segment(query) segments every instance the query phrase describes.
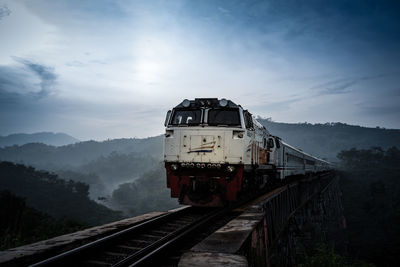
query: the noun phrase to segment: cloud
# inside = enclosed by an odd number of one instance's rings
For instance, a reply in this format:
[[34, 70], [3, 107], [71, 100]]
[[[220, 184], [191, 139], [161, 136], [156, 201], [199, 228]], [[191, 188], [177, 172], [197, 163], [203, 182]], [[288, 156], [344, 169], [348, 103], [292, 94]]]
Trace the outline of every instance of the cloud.
[[356, 77], [347, 78], [343, 78], [331, 81], [321, 84], [315, 86], [310, 88], [312, 90], [318, 90], [318, 95], [326, 95], [345, 94], [351, 92], [350, 88], [361, 82], [365, 81], [378, 79], [383, 78], [390, 76], [397, 75], [398, 73], [399, 72], [395, 72], [391, 73], [385, 73], [374, 75], [368, 75]]
[[355, 79], [348, 78], [344, 79], [341, 79], [332, 81], [319, 85], [316, 86], [310, 89], [318, 89], [319, 91], [318, 95], [338, 94], [344, 94], [350, 92], [349, 88], [356, 84], [359, 80], [360, 79]]
[[5, 17], [9, 16], [11, 13], [10, 9], [5, 5], [1, 6], [0, 7], [0, 20]]
[[45, 96], [49, 94], [52, 89], [53, 89], [57, 79], [57, 76], [54, 71], [54, 68], [50, 67], [21, 58], [16, 57], [12, 57], [18, 62], [21, 63], [27, 67], [31, 72], [37, 75], [37, 76], [40, 80], [40, 86], [41, 90], [36, 94], [39, 96]]
[[14, 60], [23, 65], [0, 66], [0, 90], [3, 91], [3, 96], [7, 92], [15, 94], [25, 95], [28, 94], [37, 97], [45, 97], [53, 91], [57, 80], [57, 76], [54, 71], [54, 68], [50, 67], [21, 58], [13, 57]]
[[283, 100], [281, 100], [262, 102], [261, 104], [251, 105], [251, 112], [255, 112], [254, 114], [266, 113], [269, 114], [272, 112], [277, 112], [290, 110], [293, 104], [304, 100], [307, 99], [307, 96], [303, 96], [293, 95]]
[[[241, 1], [237, 0], [203, 1], [106, 1], [98, 2], [70, 0], [52, 1], [10, 1], [11, 16], [0, 21], [0, 30], [7, 38], [0, 45], [0, 61], [7, 65], [0, 65], [0, 115], [11, 123], [8, 132], [42, 130], [66, 130], [82, 139], [123, 136], [129, 134], [140, 136], [159, 134], [162, 130], [162, 122], [165, 111], [183, 99], [208, 96], [229, 98], [249, 108], [251, 112], [283, 121], [344, 121], [357, 123], [370, 116], [366, 113], [356, 113], [362, 109], [355, 104], [366, 100], [371, 110], [391, 97], [382, 95], [399, 93], [388, 89], [398, 87], [398, 77], [383, 78], [387, 74], [369, 75], [398, 70], [399, 18], [397, 5], [358, 1], [344, 1], [300, 3], [292, 0], [274, 1]], [[373, 119], [386, 124], [386, 115]], [[22, 115], [10, 119], [10, 114], [18, 112]], [[398, 121], [392, 120], [389, 125], [399, 125]], [[49, 66], [42, 62], [53, 62]]]
[[0, 119], [3, 130], [11, 132], [11, 129], [26, 126], [33, 126], [46, 120], [47, 114], [52, 112], [49, 105], [53, 105], [52, 101], [48, 101], [49, 96], [52, 91], [57, 78], [54, 72], [54, 69], [41, 64], [35, 63], [25, 59], [15, 58], [16, 61], [21, 64], [15, 65], [0, 66]]
[[385, 116], [393, 116], [397, 118], [400, 114], [400, 106], [393, 104], [395, 105], [385, 103], [380, 105], [374, 104], [362, 103], [358, 105], [362, 111], [370, 116], [378, 116], [376, 117]]

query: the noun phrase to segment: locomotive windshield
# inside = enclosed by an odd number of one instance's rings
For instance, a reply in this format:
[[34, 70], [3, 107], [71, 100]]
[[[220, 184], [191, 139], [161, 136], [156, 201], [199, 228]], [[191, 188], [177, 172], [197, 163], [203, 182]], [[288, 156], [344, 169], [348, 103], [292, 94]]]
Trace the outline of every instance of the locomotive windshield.
[[201, 118], [201, 110], [199, 109], [197, 110], [175, 110], [171, 122], [172, 125], [196, 125], [200, 124]]
[[239, 111], [238, 109], [210, 109], [208, 112], [208, 123], [209, 125], [218, 126], [241, 126]]

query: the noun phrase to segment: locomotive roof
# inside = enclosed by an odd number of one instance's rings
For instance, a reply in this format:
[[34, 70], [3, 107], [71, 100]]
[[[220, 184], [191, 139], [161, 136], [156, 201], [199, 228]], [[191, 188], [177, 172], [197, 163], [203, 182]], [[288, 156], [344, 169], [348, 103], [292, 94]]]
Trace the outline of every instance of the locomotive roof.
[[[183, 100], [180, 104], [175, 107], [176, 108], [186, 108], [191, 107], [189, 108], [201, 107], [205, 107], [216, 108], [221, 107], [220, 104], [220, 100], [217, 98], [196, 98], [193, 100], [186, 100], [188, 99]], [[230, 100], [226, 100], [227, 102], [227, 106], [226, 104], [225, 108], [237, 108], [241, 106], [236, 104]], [[182, 104], [186, 101], [190, 101], [190, 105], [189, 106], [185, 106]]]

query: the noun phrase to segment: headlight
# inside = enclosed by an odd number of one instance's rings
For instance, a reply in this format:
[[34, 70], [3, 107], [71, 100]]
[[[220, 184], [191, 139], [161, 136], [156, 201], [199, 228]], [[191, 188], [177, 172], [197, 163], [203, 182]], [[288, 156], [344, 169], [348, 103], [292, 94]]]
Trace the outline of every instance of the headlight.
[[229, 166], [231, 165], [227, 166], [226, 170], [229, 172], [233, 172], [235, 169], [235, 167], [233, 166]]
[[233, 131], [233, 137], [232, 135], [233, 139], [240, 139], [244, 137], [243, 131]]
[[190, 105], [190, 100], [186, 99], [182, 102], [182, 105], [185, 107], [189, 107]]
[[229, 102], [225, 99], [223, 98], [219, 101], [219, 105], [222, 107], [226, 107], [228, 103]]
[[176, 164], [171, 164], [171, 170], [175, 171], [178, 170], [178, 165]]

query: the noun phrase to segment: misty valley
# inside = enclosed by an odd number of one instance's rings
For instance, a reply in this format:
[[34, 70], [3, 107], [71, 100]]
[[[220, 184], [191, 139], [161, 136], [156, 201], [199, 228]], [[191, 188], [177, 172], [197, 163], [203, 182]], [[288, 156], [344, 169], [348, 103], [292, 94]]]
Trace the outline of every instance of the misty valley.
[[[15, 145], [15, 138], [7, 143], [3, 137], [3, 146], [0, 150], [0, 164], [1, 246], [2, 250], [113, 221], [154, 211], [168, 210], [179, 206], [177, 200], [170, 197], [170, 192], [166, 185], [162, 154], [163, 140], [161, 135], [142, 139], [118, 139], [103, 141], [88, 141], [78, 142], [71, 138], [71, 144], [57, 146], [46, 144], [45, 140]], [[258, 118], [260, 122], [269, 129], [271, 133], [279, 136], [298, 147], [337, 164], [343, 173], [341, 182], [349, 235], [349, 250], [370, 262], [375, 262], [394, 258], [393, 253], [398, 252], [399, 242], [394, 237], [400, 235], [398, 207], [400, 191], [399, 173], [400, 151], [393, 146], [400, 143], [400, 131], [347, 125], [340, 123], [314, 124], [302, 123], [294, 124], [273, 122], [269, 119]], [[383, 249], [371, 254], [372, 244], [364, 245], [369, 234], [366, 229], [376, 232], [376, 242]], [[383, 220], [371, 221], [368, 214], [373, 214]], [[375, 224], [383, 224], [388, 231], [384, 231]], [[391, 250], [383, 250], [388, 246]]]

